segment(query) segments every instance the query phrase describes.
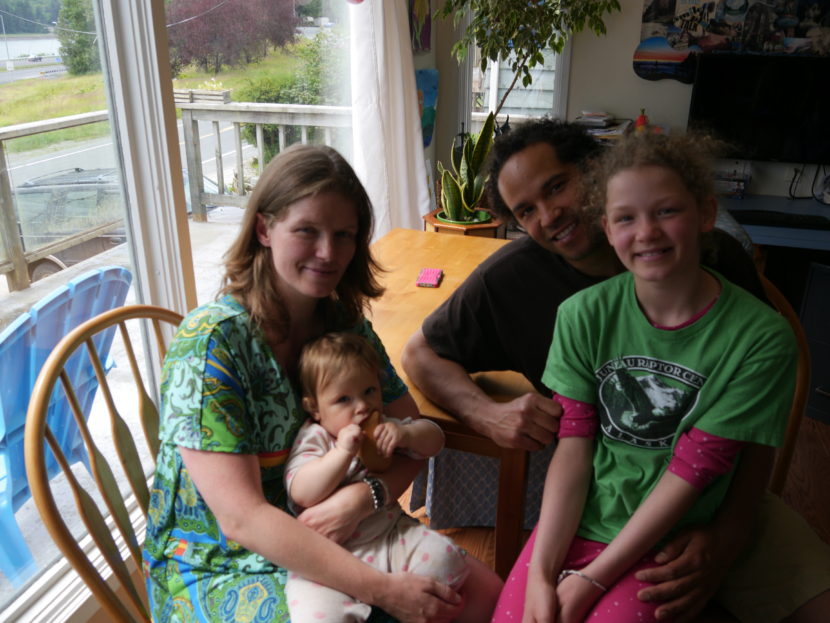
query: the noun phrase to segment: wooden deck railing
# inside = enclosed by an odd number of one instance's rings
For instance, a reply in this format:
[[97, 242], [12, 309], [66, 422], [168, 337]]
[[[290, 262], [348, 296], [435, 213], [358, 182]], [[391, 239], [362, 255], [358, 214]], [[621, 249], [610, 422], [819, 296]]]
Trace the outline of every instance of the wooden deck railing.
[[[263, 126], [272, 125], [277, 127], [279, 149], [285, 148], [291, 139], [288, 129], [293, 127], [300, 142], [309, 143], [312, 128], [325, 144], [332, 144], [336, 133], [340, 133], [341, 149], [350, 144], [351, 109], [347, 107], [248, 103], [227, 103], [226, 93], [219, 92], [217, 99], [206, 103], [203, 97], [193, 97], [194, 103], [182, 101], [191, 97], [180, 96], [176, 106], [181, 107], [185, 149], [185, 161], [188, 172], [188, 187], [184, 190], [190, 195], [193, 219], [203, 221], [207, 218], [206, 205], [233, 205], [243, 207], [247, 202], [247, 188], [252, 185], [255, 175], [250, 166], [246, 169], [243, 154], [242, 127], [247, 124], [255, 126], [257, 162], [266, 162]], [[21, 237], [19, 213], [16, 207], [8, 167], [5, 142], [17, 138], [108, 120], [107, 110], [0, 128], [0, 275], [6, 275], [10, 290], [21, 290], [30, 286], [29, 265], [91, 238], [123, 225], [123, 220], [106, 224], [103, 232], [100, 225], [57, 240], [44, 247], [25, 249]], [[203, 158], [199, 127], [200, 122], [211, 124], [215, 138], [216, 180], [219, 193], [206, 193], [202, 166]], [[230, 123], [233, 128], [233, 191], [227, 190], [224, 169], [224, 157], [221, 144], [220, 124]]]
[[[301, 144], [309, 142], [309, 130], [316, 127], [322, 131], [323, 143], [332, 145], [334, 131], [347, 131], [351, 125], [351, 107], [255, 103], [232, 103], [218, 106], [204, 103], [184, 103], [179, 105], [182, 111], [186, 164], [188, 171], [189, 189], [194, 220], [206, 220], [206, 205], [229, 205], [244, 206], [247, 202], [247, 187], [253, 176], [245, 172], [243, 155], [242, 126], [248, 123], [255, 126], [257, 161], [261, 163], [266, 162], [264, 134], [263, 129], [267, 124], [277, 126], [279, 150], [284, 149], [288, 143], [288, 127], [299, 127]], [[203, 160], [199, 130], [199, 122], [211, 123], [214, 135], [217, 182], [220, 193], [205, 193], [202, 166]], [[220, 123], [232, 124], [235, 161], [234, 169], [233, 194], [226, 192], [220, 129]]]

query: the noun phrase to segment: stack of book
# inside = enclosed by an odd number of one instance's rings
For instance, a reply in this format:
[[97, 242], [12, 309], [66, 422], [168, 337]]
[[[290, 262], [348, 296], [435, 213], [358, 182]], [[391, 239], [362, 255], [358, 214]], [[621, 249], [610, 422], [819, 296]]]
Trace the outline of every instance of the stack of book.
[[615, 120], [613, 116], [605, 112], [597, 111], [582, 111], [580, 115], [575, 118], [574, 123], [593, 128], [604, 128], [613, 124]]

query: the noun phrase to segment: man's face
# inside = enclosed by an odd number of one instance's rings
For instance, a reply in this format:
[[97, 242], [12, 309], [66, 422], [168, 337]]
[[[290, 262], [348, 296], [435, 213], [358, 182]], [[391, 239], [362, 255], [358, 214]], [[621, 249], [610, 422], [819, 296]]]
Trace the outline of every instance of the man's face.
[[499, 174], [497, 185], [500, 195], [518, 222], [538, 244], [575, 265], [593, 253], [602, 243], [602, 234], [599, 228], [590, 227], [583, 221], [578, 205], [580, 173], [576, 166], [561, 163], [553, 147], [546, 143], [535, 143], [509, 157]]

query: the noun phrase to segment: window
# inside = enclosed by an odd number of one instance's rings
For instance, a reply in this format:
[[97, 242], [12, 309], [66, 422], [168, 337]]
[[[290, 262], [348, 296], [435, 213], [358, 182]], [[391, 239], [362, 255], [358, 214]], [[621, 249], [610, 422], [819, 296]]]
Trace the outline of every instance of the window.
[[[508, 114], [512, 122], [518, 122], [523, 119], [547, 115], [558, 118], [565, 118], [567, 101], [567, 74], [570, 44], [566, 44], [565, 50], [559, 55], [549, 50], [544, 53], [545, 61], [543, 66], [538, 66], [531, 70], [533, 81], [529, 87], [522, 86], [520, 79], [510, 92], [499, 114], [499, 121], [503, 122]], [[471, 93], [470, 101], [473, 130], [478, 129], [489, 111], [496, 109], [513, 81], [514, 74], [507, 60], [489, 64], [483, 73], [480, 68], [480, 53], [476, 48], [470, 63], [471, 79], [470, 83]]]

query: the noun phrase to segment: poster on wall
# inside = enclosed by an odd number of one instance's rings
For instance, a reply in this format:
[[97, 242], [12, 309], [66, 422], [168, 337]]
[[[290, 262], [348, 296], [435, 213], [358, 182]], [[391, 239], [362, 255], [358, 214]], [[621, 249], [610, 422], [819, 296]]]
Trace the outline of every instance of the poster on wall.
[[438, 71], [433, 69], [426, 69], [422, 70], [416, 70], [416, 85], [421, 121], [424, 148], [428, 147], [431, 142], [434, 129], [436, 114], [438, 83]]
[[770, 54], [830, 55], [830, 0], [644, 0], [640, 43], [634, 53], [634, 72], [643, 79], [653, 80], [668, 78], [691, 84], [694, 77], [694, 54], [717, 51], [735, 53]]
[[431, 28], [431, 0], [409, 0], [410, 35], [413, 52], [422, 52], [430, 50]]

